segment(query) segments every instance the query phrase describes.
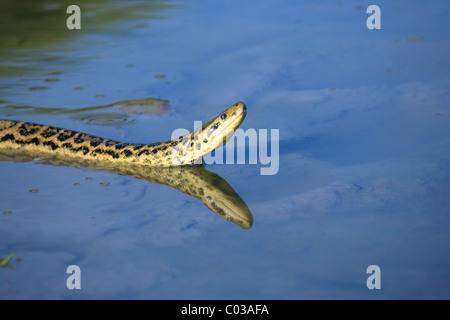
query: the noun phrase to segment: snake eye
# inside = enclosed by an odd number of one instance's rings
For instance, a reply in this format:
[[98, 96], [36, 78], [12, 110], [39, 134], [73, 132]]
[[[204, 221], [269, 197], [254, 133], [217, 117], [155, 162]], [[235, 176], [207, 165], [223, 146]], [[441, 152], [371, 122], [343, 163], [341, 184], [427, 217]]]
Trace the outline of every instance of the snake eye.
[[224, 120], [227, 118], [227, 114], [225, 113], [221, 115], [221, 119]]

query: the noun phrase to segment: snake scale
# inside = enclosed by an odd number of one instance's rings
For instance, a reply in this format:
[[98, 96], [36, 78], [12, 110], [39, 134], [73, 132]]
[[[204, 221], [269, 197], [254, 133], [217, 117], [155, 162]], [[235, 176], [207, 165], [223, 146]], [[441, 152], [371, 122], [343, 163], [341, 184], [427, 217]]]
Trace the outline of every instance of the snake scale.
[[202, 157], [225, 144], [244, 119], [246, 114], [246, 107], [244, 103], [240, 102], [235, 104], [199, 128], [175, 140], [168, 140], [163, 142], [147, 144], [127, 143], [115, 141], [75, 131], [27, 122], [7, 120], [0, 120], [0, 149], [19, 149], [29, 151], [36, 151], [54, 155], [74, 157], [86, 160], [93, 160], [101, 162], [129, 163], [148, 166], [167, 167], [178, 166], [202, 163]]

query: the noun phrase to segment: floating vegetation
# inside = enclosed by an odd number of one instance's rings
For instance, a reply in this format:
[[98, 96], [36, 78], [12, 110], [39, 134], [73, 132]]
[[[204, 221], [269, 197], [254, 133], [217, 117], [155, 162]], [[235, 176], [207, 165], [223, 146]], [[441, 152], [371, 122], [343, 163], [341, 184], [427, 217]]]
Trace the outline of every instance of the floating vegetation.
[[13, 257], [14, 257], [15, 253], [13, 253], [8, 256], [4, 258], [1, 258], [0, 256], [0, 267], [8, 267], [12, 269], [14, 269], [9, 263]]
[[[131, 124], [135, 122], [133, 115], [140, 115], [145, 114], [160, 115], [166, 113], [169, 109], [169, 101], [151, 97], [132, 100], [124, 100], [105, 105], [77, 108], [56, 108], [38, 107], [23, 105], [8, 105], [0, 108], [0, 115], [6, 115], [11, 116], [19, 114], [34, 115], [62, 115], [67, 114], [73, 119], [81, 121], [89, 125], [108, 126], [122, 126]], [[83, 90], [83, 87], [75, 87], [74, 90]]]
[[43, 80], [45, 81], [43, 82], [56, 82], [61, 81], [59, 79], [55, 78], [47, 78]]
[[407, 42], [416, 42], [422, 40], [422, 37], [418, 36], [414, 37], [408, 37], [404, 38], [404, 41]]
[[34, 87], [29, 87], [28, 90], [32, 91], [36, 91], [45, 90], [49, 88], [45, 86], [32, 86]]
[[51, 76], [63, 74], [63, 71], [56, 71], [48, 73], [48, 75], [52, 75]]

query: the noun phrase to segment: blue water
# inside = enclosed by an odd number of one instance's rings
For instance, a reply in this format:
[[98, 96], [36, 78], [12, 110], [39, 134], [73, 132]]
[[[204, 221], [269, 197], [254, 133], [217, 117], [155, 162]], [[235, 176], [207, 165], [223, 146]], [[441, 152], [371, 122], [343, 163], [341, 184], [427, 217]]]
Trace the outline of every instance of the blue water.
[[[0, 161], [0, 258], [15, 254], [8, 267], [0, 268], [0, 299], [116, 299], [450, 299], [450, 210], [450, 134], [449, 5], [447, 1], [375, 1], [381, 9], [381, 30], [369, 30], [366, 26], [368, 2], [360, 1], [233, 1], [192, 1], [161, 2], [131, 1], [90, 2], [82, 7], [82, 30], [66, 30], [66, 6], [40, 6], [35, 18], [46, 12], [62, 15], [62, 24], [37, 23], [38, 27], [22, 30], [23, 36], [5, 41], [0, 52], [0, 117], [55, 125], [127, 142], [151, 142], [167, 140], [175, 128], [193, 129], [193, 120], [208, 120], [236, 102], [244, 101], [249, 109], [242, 129], [280, 129], [279, 171], [274, 175], [260, 175], [261, 164], [207, 165], [207, 169], [220, 175], [240, 194], [254, 215], [253, 227], [246, 231], [212, 213], [201, 202], [172, 188], [106, 172], [30, 162]], [[37, 107], [74, 109], [148, 97], [169, 100], [169, 109], [161, 114], [112, 110], [127, 115], [125, 123], [97, 126], [63, 112], [29, 112]], [[78, 265], [81, 270], [81, 290], [69, 290], [66, 285], [68, 265]], [[376, 264], [381, 270], [381, 289], [368, 290], [366, 268]]]

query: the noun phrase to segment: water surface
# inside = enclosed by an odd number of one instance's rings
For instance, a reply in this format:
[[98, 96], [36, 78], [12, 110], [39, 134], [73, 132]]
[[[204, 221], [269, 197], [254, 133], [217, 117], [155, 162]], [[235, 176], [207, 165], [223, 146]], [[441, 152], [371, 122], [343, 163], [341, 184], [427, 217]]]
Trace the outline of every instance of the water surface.
[[[91, 168], [44, 164], [40, 161], [0, 161], [0, 257], [15, 256], [0, 272], [0, 299], [140, 298], [145, 299], [349, 299], [450, 299], [449, 172], [450, 129], [449, 94], [450, 89], [448, 18], [450, 8], [446, 1], [432, 1], [432, 5], [408, 1], [378, 1], [382, 14], [382, 30], [367, 30], [366, 2], [358, 1], [303, 1], [214, 2], [194, 1], [97, 1], [81, 2], [82, 30], [67, 30], [65, 23], [67, 2], [31, 1], [19, 8], [13, 1], [3, 1], [0, 16], [0, 116], [63, 127], [126, 142], [140, 143], [167, 140], [175, 128], [193, 129], [194, 120], [207, 121], [236, 102], [244, 100], [249, 110], [242, 129], [280, 129], [279, 171], [274, 175], [260, 175], [261, 164], [207, 165], [206, 169], [221, 176], [239, 194], [253, 214], [253, 226], [247, 231], [213, 213], [202, 202], [171, 187]], [[68, 290], [66, 268], [75, 263], [82, 271], [82, 290]], [[377, 264], [381, 270], [381, 290], [368, 290], [366, 268]], [[144, 99], [146, 103], [122, 104], [116, 102]]]

